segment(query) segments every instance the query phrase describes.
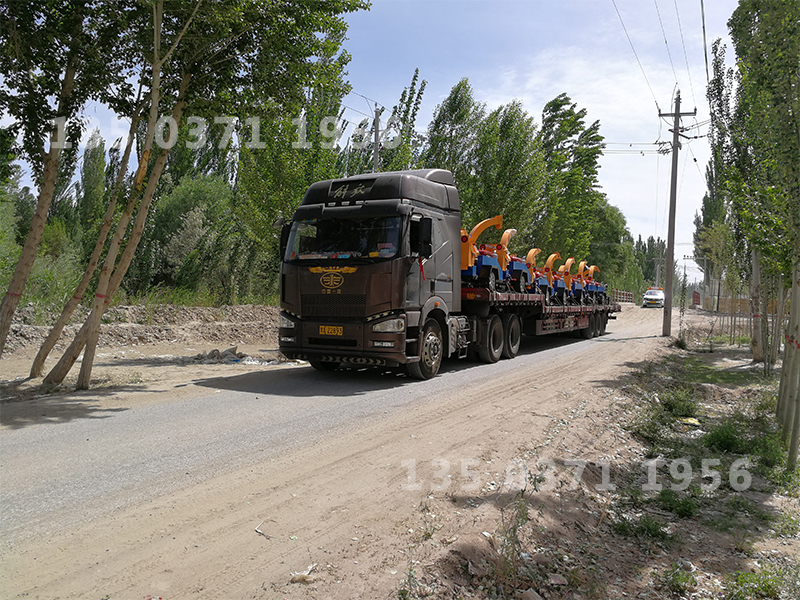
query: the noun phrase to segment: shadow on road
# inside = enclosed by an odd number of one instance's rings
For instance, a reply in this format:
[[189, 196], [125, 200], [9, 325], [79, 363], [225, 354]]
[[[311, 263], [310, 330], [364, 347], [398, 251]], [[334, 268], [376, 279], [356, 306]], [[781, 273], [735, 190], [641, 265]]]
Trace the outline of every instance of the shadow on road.
[[[209, 388], [279, 397], [344, 397], [386, 390], [395, 390], [410, 385], [425, 385], [424, 381], [414, 380], [401, 368], [349, 366], [343, 365], [336, 370], [328, 372], [318, 371], [307, 365], [298, 365], [293, 367], [269, 368], [262, 371], [230, 376], [194, 380], [192, 384]], [[582, 340], [566, 335], [553, 335], [543, 338], [523, 337], [519, 355], [527, 355], [578, 343]], [[462, 359], [451, 358], [444, 360], [440, 369], [439, 377], [469, 369], [481, 369], [482, 363], [468, 358]]]
[[[73, 392], [70, 396], [58, 395], [49, 395], [38, 397], [26, 397], [25, 393], [20, 400], [0, 403], [0, 425], [14, 429], [19, 429], [27, 426], [39, 424], [56, 424], [65, 423], [79, 419], [97, 419], [108, 418], [119, 412], [127, 411], [128, 407], [101, 408], [95, 404], [98, 396], [111, 396], [127, 391], [134, 391], [138, 389], [134, 386], [125, 386], [87, 392], [92, 398], [77, 396]], [[13, 385], [2, 386], [3, 398], [11, 388], [17, 387]]]

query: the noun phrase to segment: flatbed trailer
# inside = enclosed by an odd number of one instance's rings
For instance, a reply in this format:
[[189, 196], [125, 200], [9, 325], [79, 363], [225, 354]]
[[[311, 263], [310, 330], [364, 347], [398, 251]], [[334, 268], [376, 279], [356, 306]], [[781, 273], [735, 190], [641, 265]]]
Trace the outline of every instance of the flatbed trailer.
[[[583, 304], [551, 304], [544, 294], [494, 291], [486, 288], [462, 287], [462, 311], [469, 316], [472, 335], [469, 340], [477, 348], [477, 355], [483, 362], [494, 362], [498, 357], [513, 358], [518, 353], [522, 334], [533, 336], [570, 332], [575, 332], [586, 340], [604, 334], [608, 320], [616, 318], [615, 313], [621, 310], [621, 305], [609, 301], [604, 296], [600, 301]], [[499, 318], [500, 328], [497, 324], [495, 316]], [[502, 343], [499, 339], [502, 333]]]

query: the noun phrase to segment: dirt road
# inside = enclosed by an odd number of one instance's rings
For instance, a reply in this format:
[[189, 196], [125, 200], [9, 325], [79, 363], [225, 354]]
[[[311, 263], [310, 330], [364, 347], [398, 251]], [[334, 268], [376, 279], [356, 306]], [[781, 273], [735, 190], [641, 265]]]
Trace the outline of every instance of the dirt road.
[[[660, 334], [662, 312], [627, 305], [617, 321], [610, 321], [607, 335], [593, 340], [526, 339], [519, 358], [490, 365], [450, 361], [436, 379], [420, 383], [391, 372], [361, 371], [316, 372], [306, 366], [167, 364], [154, 366], [142, 359], [135, 367], [143, 380], [92, 392], [9, 403], [2, 405], [2, 482], [3, 508], [0, 587], [3, 598], [178, 598], [381, 598], [393, 595], [414, 565], [430, 563], [454, 541], [496, 527], [497, 498], [508, 462], [533, 449], [545, 456], [568, 458], [600, 452], [612, 430], [592, 416], [614, 399], [606, 386], [634, 364], [656, 354], [666, 343]], [[159, 379], [150, 369], [164, 368], [171, 376]]]

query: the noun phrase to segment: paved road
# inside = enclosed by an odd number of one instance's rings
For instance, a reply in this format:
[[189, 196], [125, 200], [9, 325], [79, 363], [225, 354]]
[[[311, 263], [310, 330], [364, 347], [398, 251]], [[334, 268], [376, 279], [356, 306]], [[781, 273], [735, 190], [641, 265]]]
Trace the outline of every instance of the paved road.
[[[0, 430], [0, 530], [5, 547], [32, 536], [63, 529], [157, 495], [165, 494], [206, 479], [316, 441], [324, 437], [415, 404], [434, 402], [439, 394], [495, 378], [509, 377], [509, 369], [529, 369], [550, 364], [603, 343], [625, 343], [625, 330], [588, 341], [554, 337], [524, 340], [521, 355], [511, 362], [484, 365], [462, 361], [446, 361], [438, 378], [420, 383], [391, 371], [366, 370], [319, 373], [308, 367], [272, 368], [259, 372], [203, 382], [208, 394], [184, 400], [138, 407], [128, 407], [61, 422], [33, 424]], [[13, 422], [14, 405], [3, 405], [3, 424]], [[64, 397], [53, 402], [76, 402]]]

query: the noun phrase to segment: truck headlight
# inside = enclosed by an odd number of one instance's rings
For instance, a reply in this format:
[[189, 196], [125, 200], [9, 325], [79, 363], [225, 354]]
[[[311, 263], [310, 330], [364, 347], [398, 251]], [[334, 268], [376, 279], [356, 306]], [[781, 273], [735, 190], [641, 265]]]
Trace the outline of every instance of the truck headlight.
[[397, 333], [405, 331], [405, 318], [400, 317], [378, 323], [372, 326], [372, 332], [380, 332]]
[[283, 314], [280, 314], [280, 328], [295, 328], [295, 322], [290, 319]]

